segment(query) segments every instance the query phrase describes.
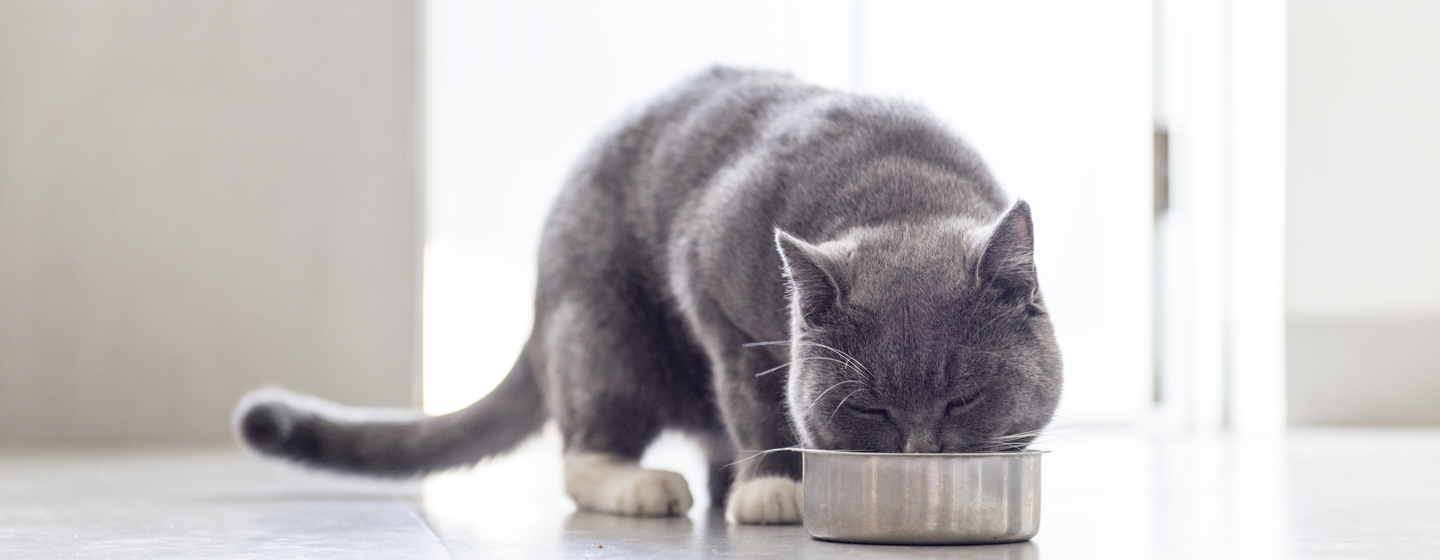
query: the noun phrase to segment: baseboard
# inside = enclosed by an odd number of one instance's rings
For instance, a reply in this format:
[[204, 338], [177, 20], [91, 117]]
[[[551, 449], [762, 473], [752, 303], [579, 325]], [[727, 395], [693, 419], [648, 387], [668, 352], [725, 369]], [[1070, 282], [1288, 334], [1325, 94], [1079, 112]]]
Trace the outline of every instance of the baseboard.
[[1301, 425], [1440, 426], [1440, 318], [1429, 319], [1359, 320], [1290, 320], [1287, 324], [1287, 391], [1289, 424]]

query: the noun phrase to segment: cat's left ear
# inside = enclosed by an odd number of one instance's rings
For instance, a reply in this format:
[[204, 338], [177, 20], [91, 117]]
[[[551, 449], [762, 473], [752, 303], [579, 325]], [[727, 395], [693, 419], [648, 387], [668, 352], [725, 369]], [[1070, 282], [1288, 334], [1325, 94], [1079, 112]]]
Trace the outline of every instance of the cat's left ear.
[[1034, 259], [1034, 246], [1033, 227], [1030, 209], [1027, 203], [1022, 200], [1016, 203], [994, 228], [980, 260], [979, 279], [982, 284], [1000, 290], [1002, 300], [1017, 305], [1027, 305], [1038, 311], [1043, 311], [1039, 297], [1038, 280]]
[[835, 263], [822, 249], [777, 228], [775, 232], [775, 243], [782, 259], [783, 269], [795, 310], [807, 325], [813, 325], [838, 307], [843, 295], [843, 286], [835, 271]]

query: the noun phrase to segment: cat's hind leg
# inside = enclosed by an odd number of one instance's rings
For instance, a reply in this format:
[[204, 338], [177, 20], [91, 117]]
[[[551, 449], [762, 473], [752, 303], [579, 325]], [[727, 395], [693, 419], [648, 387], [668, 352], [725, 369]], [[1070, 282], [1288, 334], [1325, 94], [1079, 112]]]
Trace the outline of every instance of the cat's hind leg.
[[676, 361], [664, 332], [657, 332], [656, 322], [635, 300], [593, 302], [607, 295], [588, 294], [589, 302], [576, 298], [561, 305], [549, 319], [547, 375], [556, 390], [549, 392], [555, 400], [551, 405], [565, 441], [565, 489], [581, 510], [636, 516], [684, 515], [694, 503], [687, 481], [679, 473], [642, 468], [638, 462], [644, 451], [673, 418], [675, 408], [695, 399], [684, 390], [683, 360]]

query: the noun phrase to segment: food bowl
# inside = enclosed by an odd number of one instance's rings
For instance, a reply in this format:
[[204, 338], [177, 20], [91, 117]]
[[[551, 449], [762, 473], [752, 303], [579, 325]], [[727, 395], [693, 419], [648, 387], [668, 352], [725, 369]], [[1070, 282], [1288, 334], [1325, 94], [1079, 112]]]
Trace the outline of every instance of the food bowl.
[[992, 544], [1029, 540], [1038, 533], [1040, 518], [1040, 459], [1044, 451], [997, 453], [975, 453], [899, 454], [804, 450], [804, 524], [808, 534], [817, 539], [846, 542], [896, 544]]

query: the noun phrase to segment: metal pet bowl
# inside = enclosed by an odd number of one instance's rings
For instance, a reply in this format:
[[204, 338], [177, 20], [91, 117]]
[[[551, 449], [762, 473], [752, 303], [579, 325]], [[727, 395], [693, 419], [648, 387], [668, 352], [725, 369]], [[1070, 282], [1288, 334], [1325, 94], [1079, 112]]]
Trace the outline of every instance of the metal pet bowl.
[[892, 544], [992, 544], [1030, 540], [1038, 532], [1040, 519], [1040, 460], [1044, 451], [1001, 453], [920, 454], [864, 453], [804, 450], [804, 526], [813, 538], [832, 541]]

